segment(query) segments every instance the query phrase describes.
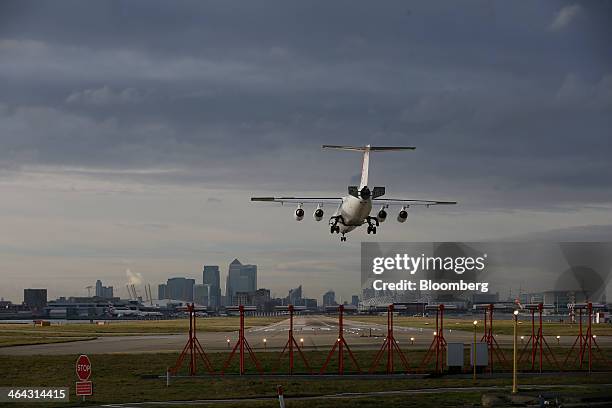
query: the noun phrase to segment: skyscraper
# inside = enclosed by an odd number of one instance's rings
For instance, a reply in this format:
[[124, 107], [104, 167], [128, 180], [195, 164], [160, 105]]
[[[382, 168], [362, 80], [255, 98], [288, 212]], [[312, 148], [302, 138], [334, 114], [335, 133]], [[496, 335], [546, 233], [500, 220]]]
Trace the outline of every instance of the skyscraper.
[[335, 300], [335, 292], [332, 290], [328, 290], [323, 296], [323, 306], [332, 306], [337, 305], [336, 301]]
[[174, 300], [193, 301], [193, 288], [195, 284], [195, 280], [182, 277], [178, 277], [176, 278], [171, 278], [167, 280], [166, 289], [166, 298]]
[[163, 299], [167, 299], [167, 285], [165, 284], [159, 284], [158, 287], [158, 299], [162, 300]]
[[193, 298], [194, 302], [200, 305], [208, 307], [210, 302], [210, 285], [206, 284], [196, 284], [193, 288], [194, 293], [193, 294]]
[[300, 285], [299, 287], [292, 289], [289, 290], [288, 296], [288, 300], [289, 304], [296, 306], [301, 306], [303, 305], [302, 292], [302, 286]]
[[103, 286], [101, 280], [97, 280], [95, 286], [95, 296], [99, 297], [103, 297]]
[[238, 259], [234, 259], [230, 264], [226, 284], [226, 297], [231, 300], [237, 292], [252, 293], [256, 291], [257, 285], [257, 265], [242, 265]]
[[221, 296], [220, 277], [219, 266], [215, 265], [205, 265], [203, 268], [203, 285], [209, 285], [209, 302], [208, 306], [212, 308], [218, 308], [221, 304]]

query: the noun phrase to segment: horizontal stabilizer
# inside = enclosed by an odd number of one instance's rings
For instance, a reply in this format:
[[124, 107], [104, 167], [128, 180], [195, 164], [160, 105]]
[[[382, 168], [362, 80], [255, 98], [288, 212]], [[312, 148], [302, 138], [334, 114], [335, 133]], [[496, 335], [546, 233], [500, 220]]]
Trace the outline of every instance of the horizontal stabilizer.
[[407, 146], [369, 146], [371, 145], [363, 146], [353, 146], [331, 145], [322, 145], [322, 148], [336, 149], [340, 150], [357, 151], [367, 151], [365, 150], [374, 151], [398, 151], [411, 150], [415, 150], [415, 147]]
[[400, 151], [415, 150], [415, 147], [405, 146], [373, 146], [369, 145], [363, 146], [355, 146], [333, 145], [322, 145], [322, 148], [335, 149], [341, 150], [356, 151], [363, 152], [363, 161], [361, 175], [361, 181], [359, 186], [359, 190], [368, 185], [369, 162], [369, 158], [370, 152], [377, 151]]

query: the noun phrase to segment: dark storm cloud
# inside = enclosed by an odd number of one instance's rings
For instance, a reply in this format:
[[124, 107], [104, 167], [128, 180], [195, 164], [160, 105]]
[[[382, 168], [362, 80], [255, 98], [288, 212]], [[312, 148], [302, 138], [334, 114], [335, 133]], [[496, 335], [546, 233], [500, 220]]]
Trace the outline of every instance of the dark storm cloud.
[[397, 1], [375, 6], [369, 2], [150, 2], [3, 2], [0, 13], [0, 79], [6, 86], [0, 97], [0, 170], [36, 165], [111, 178], [129, 177], [148, 182], [188, 183], [206, 181], [245, 189], [257, 184], [273, 190], [342, 189], [359, 165], [359, 157], [316, 151], [321, 143], [417, 145], [419, 150], [406, 156], [374, 156], [372, 177], [381, 178], [399, 194], [408, 189], [442, 198], [452, 198], [500, 207], [549, 206], [560, 203], [612, 202], [609, 131], [612, 124], [612, 54], [609, 49], [611, 7], [608, 3], [586, 2], [513, 3], [488, 1], [442, 3]]

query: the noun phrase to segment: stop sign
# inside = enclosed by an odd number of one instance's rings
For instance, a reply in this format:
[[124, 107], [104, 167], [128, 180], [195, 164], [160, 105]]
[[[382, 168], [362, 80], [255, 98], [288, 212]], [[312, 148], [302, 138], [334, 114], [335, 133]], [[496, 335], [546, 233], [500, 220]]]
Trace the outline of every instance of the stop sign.
[[86, 355], [80, 355], [76, 362], [76, 373], [80, 381], [85, 381], [89, 379], [91, 375], [91, 363], [89, 359]]

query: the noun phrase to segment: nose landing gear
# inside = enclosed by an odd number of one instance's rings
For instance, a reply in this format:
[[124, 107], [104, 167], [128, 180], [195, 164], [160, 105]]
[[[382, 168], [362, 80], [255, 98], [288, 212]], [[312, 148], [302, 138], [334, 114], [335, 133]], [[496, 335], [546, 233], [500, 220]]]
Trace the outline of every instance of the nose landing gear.
[[344, 232], [340, 238], [341, 242], [346, 242], [347, 239], [345, 235], [344, 237]]

